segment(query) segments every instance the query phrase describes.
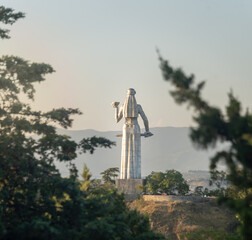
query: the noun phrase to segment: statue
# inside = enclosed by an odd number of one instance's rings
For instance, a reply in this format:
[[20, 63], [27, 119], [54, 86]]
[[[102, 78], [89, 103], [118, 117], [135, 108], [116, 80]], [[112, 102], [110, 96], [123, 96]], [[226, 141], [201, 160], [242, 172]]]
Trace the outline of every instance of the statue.
[[[117, 136], [122, 136], [121, 164], [120, 173], [120, 179], [141, 179], [141, 136], [148, 137], [154, 135], [149, 131], [149, 127], [148, 120], [141, 106], [136, 102], [135, 95], [136, 91], [131, 88], [127, 91], [127, 96], [125, 102], [118, 110], [119, 102], [112, 102], [112, 105], [115, 109], [115, 119], [118, 123], [124, 116], [125, 122], [123, 128], [123, 134]], [[141, 134], [141, 131], [137, 119], [139, 114], [143, 120], [145, 128], [145, 133]]]

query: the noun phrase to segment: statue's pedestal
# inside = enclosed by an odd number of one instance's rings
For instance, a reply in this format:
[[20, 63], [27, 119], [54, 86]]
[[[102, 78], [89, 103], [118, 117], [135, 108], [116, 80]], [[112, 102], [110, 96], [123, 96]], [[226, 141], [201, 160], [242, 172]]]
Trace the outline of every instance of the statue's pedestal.
[[125, 200], [131, 201], [137, 199], [139, 193], [140, 195], [141, 191], [136, 188], [139, 185], [143, 185], [143, 179], [116, 179], [116, 186], [118, 190], [119, 193], [122, 193], [122, 191], [125, 195]]

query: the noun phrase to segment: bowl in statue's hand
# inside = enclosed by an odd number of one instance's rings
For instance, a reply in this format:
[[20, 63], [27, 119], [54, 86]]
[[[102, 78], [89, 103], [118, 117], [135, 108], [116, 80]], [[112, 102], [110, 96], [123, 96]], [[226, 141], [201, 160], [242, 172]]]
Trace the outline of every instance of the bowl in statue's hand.
[[120, 103], [121, 102], [112, 102], [111, 105], [115, 108], [117, 108]]

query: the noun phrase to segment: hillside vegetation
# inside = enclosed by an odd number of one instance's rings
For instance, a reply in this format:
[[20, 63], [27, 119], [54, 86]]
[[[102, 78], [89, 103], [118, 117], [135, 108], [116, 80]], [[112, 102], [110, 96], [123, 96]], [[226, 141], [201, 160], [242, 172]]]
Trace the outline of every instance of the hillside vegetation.
[[234, 214], [230, 210], [223, 206], [218, 205], [215, 199], [211, 200], [207, 202], [202, 202], [196, 203], [187, 201], [187, 202], [178, 201], [168, 202], [163, 202], [145, 201], [141, 199], [127, 204], [132, 209], [136, 209], [144, 214], [148, 214], [151, 226], [151, 228], [157, 232], [165, 235], [169, 239], [173, 240], [177, 240], [181, 239], [180, 236], [184, 233], [191, 232], [200, 229], [206, 229], [213, 228], [214, 230], [218, 230], [222, 229], [229, 233], [234, 232], [238, 224]]

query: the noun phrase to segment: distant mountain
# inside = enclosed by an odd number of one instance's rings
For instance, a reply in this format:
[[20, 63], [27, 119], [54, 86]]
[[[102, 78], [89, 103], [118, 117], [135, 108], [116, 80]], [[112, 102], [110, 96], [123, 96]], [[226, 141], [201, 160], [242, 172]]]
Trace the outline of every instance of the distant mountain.
[[[168, 169], [175, 169], [184, 172], [191, 170], [208, 170], [209, 162], [209, 157], [213, 155], [214, 151], [208, 151], [196, 150], [193, 146], [188, 136], [189, 134], [189, 128], [185, 127], [158, 127], [150, 129], [154, 136], [147, 138], [142, 137], [142, 176], [146, 176], [152, 172], [150, 171], [164, 171]], [[110, 167], [120, 167], [121, 137], [114, 136], [122, 132], [116, 131], [101, 132], [93, 130], [68, 130], [58, 129], [58, 133], [67, 135], [78, 142], [84, 137], [99, 136], [104, 137], [116, 142], [116, 146], [110, 149], [97, 149], [93, 155], [89, 154], [80, 154], [75, 161], [75, 163], [79, 171], [82, 172], [84, 161], [90, 169], [94, 177], [99, 178], [101, 172]], [[64, 164], [56, 162], [56, 164], [59, 168], [63, 176], [67, 176], [68, 172], [67, 168]]]

